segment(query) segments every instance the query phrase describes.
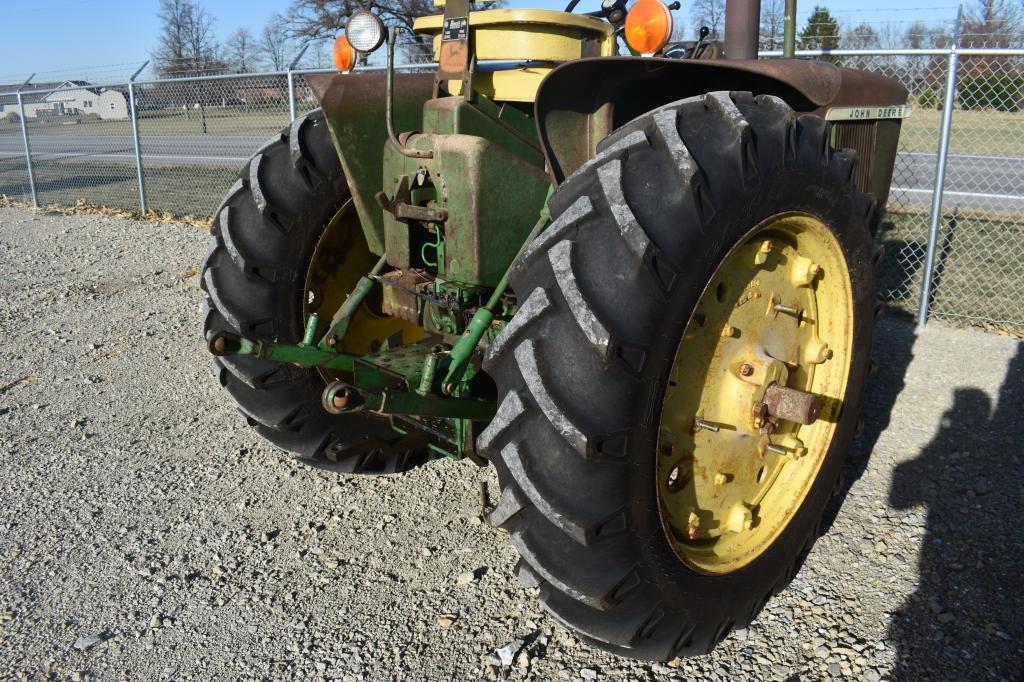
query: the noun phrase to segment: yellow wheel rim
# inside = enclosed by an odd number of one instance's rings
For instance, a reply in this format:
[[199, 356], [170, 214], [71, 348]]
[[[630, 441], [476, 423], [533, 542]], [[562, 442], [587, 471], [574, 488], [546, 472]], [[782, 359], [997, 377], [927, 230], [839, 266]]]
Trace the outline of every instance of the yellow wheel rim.
[[[306, 277], [303, 302], [303, 326], [310, 313], [317, 312], [321, 318], [320, 333], [326, 333], [330, 321], [362, 276], [372, 269], [379, 257], [369, 252], [353, 202], [349, 199], [331, 219], [315, 248]], [[377, 352], [388, 339], [401, 331], [404, 344], [420, 340], [424, 335], [423, 329], [412, 323], [398, 318], [375, 313], [365, 302], [357, 311], [344, 338], [340, 340], [336, 350], [346, 353], [363, 355]], [[328, 381], [341, 377], [338, 372], [320, 371]]]
[[[834, 435], [849, 374], [853, 332], [852, 287], [846, 261], [835, 235], [819, 220], [806, 214], [785, 214], [766, 220], [737, 244], [714, 273], [690, 319], [676, 353], [662, 409], [657, 456], [658, 498], [663, 528], [680, 560], [702, 573], [723, 574], [738, 570], [758, 558], [791, 522], [816, 479]], [[765, 411], [766, 395], [775, 395], [781, 386], [817, 396], [821, 413], [808, 425]]]

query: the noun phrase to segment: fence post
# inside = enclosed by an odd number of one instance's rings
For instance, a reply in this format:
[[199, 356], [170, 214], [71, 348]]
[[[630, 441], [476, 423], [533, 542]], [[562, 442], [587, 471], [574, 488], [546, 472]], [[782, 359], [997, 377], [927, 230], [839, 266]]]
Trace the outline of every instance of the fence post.
[[16, 93], [21, 123], [21, 128], [25, 155], [30, 186], [30, 191], [33, 207], [38, 208], [38, 201], [29, 139], [27, 131], [27, 125], [22, 94], [22, 89], [34, 78], [35, 74], [32, 74], [19, 88]]
[[296, 120], [297, 114], [296, 97], [294, 83], [294, 75], [293, 71], [299, 61], [307, 50], [309, 43], [305, 43], [296, 56], [289, 65], [287, 71], [287, 79], [289, 103], [290, 119], [292, 121]]
[[129, 78], [128, 85], [130, 116], [132, 128], [139, 195], [140, 210], [142, 215], [145, 216], [147, 212], [145, 193], [144, 175], [142, 163], [137, 111], [134, 82], [140, 73], [145, 69], [149, 62], [148, 60]]
[[949, 57], [948, 69], [936, 169], [935, 182], [930, 216], [929, 231], [922, 286], [917, 321], [918, 328], [925, 326], [928, 319], [940, 220], [951, 130], [959, 60], [959, 36], [963, 10], [960, 6]]

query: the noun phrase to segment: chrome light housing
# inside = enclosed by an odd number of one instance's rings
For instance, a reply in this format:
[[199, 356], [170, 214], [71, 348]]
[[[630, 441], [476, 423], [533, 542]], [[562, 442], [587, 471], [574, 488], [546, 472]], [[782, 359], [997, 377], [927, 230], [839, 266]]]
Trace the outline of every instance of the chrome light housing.
[[350, 16], [345, 28], [345, 34], [353, 48], [363, 54], [367, 54], [379, 48], [385, 41], [387, 34], [387, 30], [382, 20], [372, 12], [365, 10], [357, 10]]

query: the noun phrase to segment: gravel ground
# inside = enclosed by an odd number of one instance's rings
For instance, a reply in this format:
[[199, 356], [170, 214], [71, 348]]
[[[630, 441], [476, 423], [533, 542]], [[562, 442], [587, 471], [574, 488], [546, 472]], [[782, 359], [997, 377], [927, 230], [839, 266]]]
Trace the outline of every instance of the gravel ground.
[[376, 479], [343, 477], [297, 466], [251, 433], [213, 380], [198, 334], [201, 301], [196, 271], [206, 250], [206, 234], [197, 228], [86, 215], [62, 217], [19, 209], [0, 209], [0, 457], [0, 677], [39, 679], [522, 679], [936, 679], [1019, 680], [1024, 660], [1021, 563], [1024, 543], [1016, 515], [1024, 503], [1020, 437], [1024, 430], [1024, 347], [1017, 339], [933, 324], [917, 337], [905, 320], [883, 322], [876, 347], [880, 368], [873, 381], [865, 429], [846, 477], [845, 504], [789, 589], [774, 599], [751, 628], [734, 633], [710, 656], [655, 665], [619, 659], [590, 649], [540, 611], [534, 595], [511, 578], [515, 555], [506, 538], [479, 521], [478, 481], [495, 481], [469, 462], [438, 461], [404, 476]]

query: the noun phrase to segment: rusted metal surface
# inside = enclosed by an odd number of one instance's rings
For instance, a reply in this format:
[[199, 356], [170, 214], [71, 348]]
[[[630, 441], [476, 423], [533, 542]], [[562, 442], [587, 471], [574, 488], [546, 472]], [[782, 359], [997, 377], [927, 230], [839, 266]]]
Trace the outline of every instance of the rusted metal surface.
[[814, 423], [817, 419], [821, 411], [822, 403], [821, 397], [815, 394], [779, 385], [774, 384], [765, 391], [764, 401], [769, 417], [807, 425]]
[[384, 314], [393, 316], [413, 322], [420, 323], [419, 311], [420, 307], [418, 302], [420, 295], [426, 292], [432, 279], [422, 269], [407, 269], [389, 272], [384, 274], [381, 279], [383, 285], [383, 298], [382, 309]]
[[612, 130], [648, 111], [685, 98], [716, 90], [747, 91], [778, 96], [800, 113], [823, 114], [829, 107], [903, 104], [906, 100], [906, 90], [896, 82], [875, 74], [839, 68], [831, 64], [806, 60], [677, 60], [654, 58], [607, 57], [598, 59], [583, 59], [562, 65], [547, 76], [539, 88], [535, 107], [538, 131], [553, 181], [558, 183], [595, 154], [597, 143]]
[[[374, 198], [376, 192], [383, 190], [383, 150], [387, 140], [387, 126], [384, 114], [385, 108], [386, 78], [384, 73], [353, 73], [349, 74], [319, 74], [307, 76], [307, 81], [321, 105], [345, 173], [370, 251], [378, 255], [384, 254], [384, 233], [383, 216]], [[423, 104], [432, 96], [433, 73], [395, 73], [394, 78], [394, 119], [396, 128], [401, 131], [421, 129]]]
[[726, 3], [725, 32], [725, 56], [729, 59], [756, 59], [759, 38], [760, 6], [760, 0], [745, 0], [741, 2], [735, 0]]
[[469, 31], [469, 18], [470, 4], [469, 0], [449, 0], [445, 5], [439, 59], [439, 65], [436, 75], [437, 86], [448, 80], [458, 80], [463, 81], [467, 80], [471, 59], [471, 53]]

